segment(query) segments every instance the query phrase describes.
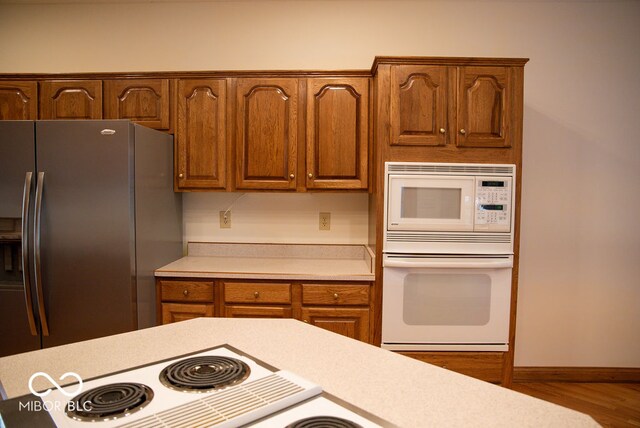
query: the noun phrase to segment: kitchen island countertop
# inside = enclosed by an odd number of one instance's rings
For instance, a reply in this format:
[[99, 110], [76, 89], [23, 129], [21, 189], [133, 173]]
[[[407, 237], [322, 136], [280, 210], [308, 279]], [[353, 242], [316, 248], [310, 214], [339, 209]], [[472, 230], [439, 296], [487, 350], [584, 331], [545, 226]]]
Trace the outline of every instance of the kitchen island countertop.
[[188, 255], [156, 270], [155, 277], [212, 278], [235, 278], [289, 280], [326, 280], [349, 281], [371, 281], [375, 279], [374, 273], [373, 252], [366, 245], [287, 244], [208, 243], [189, 242], [188, 247]]
[[[0, 359], [0, 381], [9, 398], [29, 393], [28, 380], [34, 372], [43, 371], [57, 379], [65, 372], [76, 372], [84, 379], [106, 374], [226, 343], [280, 369], [288, 370], [322, 386], [324, 390], [391, 422], [404, 427], [444, 426], [539, 427], [598, 426], [589, 416], [506, 389], [350, 339], [292, 319], [256, 319], [200, 318], [192, 320], [6, 357]], [[44, 389], [52, 386], [39, 376], [34, 383], [35, 389]]]

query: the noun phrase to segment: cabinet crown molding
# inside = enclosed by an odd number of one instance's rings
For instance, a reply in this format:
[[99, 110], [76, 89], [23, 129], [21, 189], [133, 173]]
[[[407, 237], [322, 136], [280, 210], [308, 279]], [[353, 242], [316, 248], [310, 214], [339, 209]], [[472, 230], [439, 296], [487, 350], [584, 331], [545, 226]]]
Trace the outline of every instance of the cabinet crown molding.
[[444, 65], [457, 66], [474, 65], [497, 66], [523, 66], [530, 60], [526, 58], [499, 58], [477, 57], [440, 57], [418, 56], [375, 56], [372, 67], [368, 70], [212, 70], [188, 71], [104, 72], [56, 73], [0, 73], [0, 80], [59, 79], [128, 79], [151, 78], [184, 78], [249, 77], [340, 77], [348, 76], [357, 77], [371, 77], [375, 74], [379, 65], [384, 64]]
[[371, 71], [371, 75], [375, 75], [377, 71], [378, 66], [383, 64], [396, 65], [408, 64], [413, 65], [468, 66], [501, 66], [522, 67], [530, 60], [527, 58], [501, 58], [479, 57], [434, 57], [412, 56], [375, 56]]

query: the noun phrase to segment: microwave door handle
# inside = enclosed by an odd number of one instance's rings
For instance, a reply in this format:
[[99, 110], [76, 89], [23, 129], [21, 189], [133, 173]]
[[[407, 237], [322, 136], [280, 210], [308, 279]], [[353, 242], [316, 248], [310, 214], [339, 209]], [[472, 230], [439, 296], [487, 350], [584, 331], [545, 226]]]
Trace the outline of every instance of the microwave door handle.
[[503, 260], [499, 259], [481, 260], [476, 260], [462, 259], [458, 260], [446, 259], [393, 259], [385, 258], [383, 261], [385, 267], [419, 268], [467, 268], [484, 269], [507, 268], [513, 268], [513, 262], [512, 258], [507, 258]]

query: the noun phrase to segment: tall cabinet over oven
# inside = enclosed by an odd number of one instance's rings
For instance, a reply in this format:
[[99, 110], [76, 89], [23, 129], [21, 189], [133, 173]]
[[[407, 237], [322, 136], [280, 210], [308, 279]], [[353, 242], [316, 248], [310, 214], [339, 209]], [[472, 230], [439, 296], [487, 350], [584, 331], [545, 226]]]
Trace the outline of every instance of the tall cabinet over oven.
[[[517, 292], [522, 161], [522, 130], [524, 66], [529, 59], [515, 58], [376, 57], [372, 68], [374, 105], [373, 154], [374, 183], [370, 204], [370, 244], [376, 244], [376, 285], [373, 298], [376, 305], [383, 308], [383, 314], [376, 319], [374, 342], [400, 353], [489, 381], [509, 385], [512, 378]], [[409, 336], [426, 334], [427, 329], [433, 338], [418, 345]], [[392, 294], [389, 283], [401, 283], [402, 293]], [[442, 201], [438, 206], [427, 201]], [[399, 316], [388, 318], [396, 310]]]

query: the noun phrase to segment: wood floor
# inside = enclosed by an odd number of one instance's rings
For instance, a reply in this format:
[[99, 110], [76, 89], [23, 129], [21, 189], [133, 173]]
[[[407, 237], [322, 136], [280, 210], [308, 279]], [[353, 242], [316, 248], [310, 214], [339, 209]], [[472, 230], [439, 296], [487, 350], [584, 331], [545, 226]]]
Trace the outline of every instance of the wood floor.
[[590, 415], [599, 423], [605, 427], [640, 427], [640, 383], [591, 383], [569, 382], [514, 382], [512, 386], [513, 390], [570, 408]]

